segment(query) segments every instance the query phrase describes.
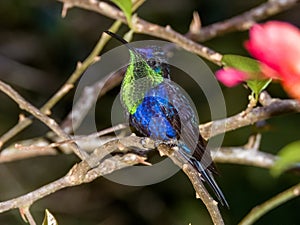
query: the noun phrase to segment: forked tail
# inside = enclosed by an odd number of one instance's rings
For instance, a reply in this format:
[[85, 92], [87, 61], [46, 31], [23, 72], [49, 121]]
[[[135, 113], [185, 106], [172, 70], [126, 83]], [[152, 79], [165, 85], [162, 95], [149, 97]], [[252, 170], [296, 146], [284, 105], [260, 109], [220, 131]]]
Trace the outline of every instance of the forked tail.
[[224, 195], [214, 179], [212, 172], [204, 168], [203, 167], [199, 161], [192, 156], [188, 155], [185, 150], [179, 150], [179, 151], [184, 158], [201, 174], [201, 178], [207, 183], [214, 193], [221, 204], [223, 206], [227, 206], [225, 207], [229, 208], [228, 202], [226, 200]]

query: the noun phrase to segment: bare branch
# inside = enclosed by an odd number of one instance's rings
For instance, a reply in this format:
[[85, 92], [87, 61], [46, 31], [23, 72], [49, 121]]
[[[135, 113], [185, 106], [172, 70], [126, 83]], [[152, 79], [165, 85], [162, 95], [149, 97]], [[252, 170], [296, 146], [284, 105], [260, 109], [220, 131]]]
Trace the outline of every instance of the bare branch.
[[9, 140], [23, 130], [27, 127], [32, 123], [32, 120], [30, 118], [26, 117], [21, 120], [19, 120], [17, 124], [4, 134], [0, 137], [0, 148]]
[[[105, 45], [110, 38], [110, 37], [106, 35], [102, 35], [95, 47], [88, 57], [85, 59], [83, 63], [78, 62], [76, 69], [65, 83], [54, 95], [50, 100], [46, 102], [40, 110], [47, 115], [51, 114], [50, 109], [58, 102], [72, 89], [74, 84], [80, 77], [85, 70], [91, 65], [99, 59], [98, 55]], [[19, 120], [18, 124], [17, 124], [1, 137], [0, 138], [0, 148], [7, 141], [32, 123], [32, 120], [29, 118], [24, 118], [23, 120]], [[118, 30], [121, 24], [118, 20], [111, 26], [110, 30], [114, 31]]]
[[[170, 26], [163, 27], [146, 21], [136, 16], [133, 21], [132, 28], [137, 32], [165, 39], [177, 44], [187, 50], [197, 54], [219, 65], [221, 65], [220, 61], [222, 57], [220, 54], [206, 47], [192, 41], [188, 38], [198, 41], [204, 41], [213, 38], [222, 34], [238, 30], [246, 30], [256, 21], [264, 19], [288, 9], [297, 4], [300, 0], [271, 0], [242, 14], [232, 18], [200, 29], [198, 33], [194, 31], [187, 34], [186, 37], [172, 30]], [[110, 18], [119, 20], [126, 24], [127, 22], [123, 12], [104, 2], [75, 0], [57, 0], [68, 5], [68, 8], [74, 7], [78, 7], [97, 12]]]
[[196, 41], [203, 42], [221, 35], [235, 31], [240, 31], [247, 30], [257, 21], [259, 21], [284, 11], [293, 7], [300, 1], [298, 0], [269, 0], [269, 1], [251, 9], [239, 15], [223, 21], [215, 23], [211, 25], [202, 28], [197, 31], [194, 29], [189, 32], [187, 36]]
[[[62, 128], [68, 133], [72, 132], [74, 128], [76, 130], [80, 125], [82, 121], [98, 98], [104, 95], [108, 91], [116, 86], [122, 81], [123, 77], [123, 71], [119, 71], [118, 73], [110, 74], [102, 79], [91, 86], [86, 86], [83, 91], [81, 96], [73, 106], [72, 110], [64, 120], [61, 125]], [[99, 94], [99, 90], [101, 90], [100, 92]]]
[[[70, 138], [69, 135], [64, 132], [55, 121], [55, 120], [47, 116], [35, 107], [28, 102], [13, 89], [8, 85], [1, 81], [0, 82], [0, 90], [6, 94], [11, 98], [18, 104], [20, 108], [27, 111], [46, 125], [55, 133], [61, 138], [64, 140], [68, 140]], [[82, 160], [86, 158], [87, 157], [87, 153], [78, 148], [77, 144], [71, 143], [69, 145], [76, 155], [82, 159]]]
[[199, 32], [202, 26], [201, 20], [200, 16], [198, 12], [194, 12], [193, 14], [193, 18], [191, 24], [190, 23], [189, 33], [185, 35], [188, 37], [189, 37], [189, 34], [195, 34]]
[[[30, 205], [42, 198], [63, 188], [82, 184], [83, 183], [90, 182], [98, 177], [129, 166], [145, 162], [145, 158], [139, 156], [131, 153], [120, 156], [117, 155], [106, 159], [101, 163], [99, 163], [105, 156], [117, 150], [126, 153], [128, 149], [134, 147], [146, 151], [149, 149], [154, 149], [156, 145], [154, 141], [148, 138], [134, 136], [131, 136], [120, 139], [110, 141], [96, 149], [94, 151], [87, 159], [87, 160], [73, 166], [73, 168], [63, 177], [53, 182], [27, 194], [4, 202], [0, 203], [0, 213], [14, 208], [18, 208]], [[198, 197], [200, 197], [207, 207], [216, 225], [217, 224], [223, 224], [223, 222], [216, 203], [207, 192], [200, 179], [198, 174], [194, 170], [177, 151], [175, 151], [164, 145], [159, 145], [159, 150], [171, 158], [189, 177], [194, 187]], [[227, 148], [211, 152], [214, 157], [216, 162], [228, 162], [245, 164], [263, 167], [268, 167], [272, 165], [276, 159], [274, 156], [254, 150], [243, 147]]]
[[29, 207], [30, 209], [30, 206], [26, 206], [24, 207], [23, 207], [19, 209], [21, 216], [25, 222], [30, 224], [31, 225], [36, 225], [36, 223], [31, 213]]
[[39, 148], [35, 148], [25, 149], [19, 150], [18, 145], [26, 146], [33, 145], [41, 147], [41, 146], [45, 146], [49, 145], [49, 141], [42, 137], [38, 138], [35, 138], [18, 142], [19, 143], [8, 147], [1, 151], [0, 156], [0, 163], [9, 162], [24, 159], [29, 158], [46, 155], [53, 155], [58, 154], [56, 150], [52, 148], [46, 148], [41, 151], [41, 149]]
[[158, 146], [158, 150], [160, 151], [161, 155], [165, 155], [167, 156], [177, 165], [184, 171], [189, 178], [196, 192], [196, 197], [201, 199], [205, 205], [215, 225], [223, 225], [224, 223], [222, 217], [218, 208], [218, 204], [210, 195], [207, 191], [199, 176], [199, 174], [186, 160], [178, 151], [172, 150], [169, 146], [162, 144]]
[[250, 111], [246, 113], [242, 112], [235, 115], [231, 117], [224, 119], [213, 121], [199, 126], [202, 136], [207, 139], [213, 136], [215, 136], [221, 133], [226, 132], [250, 125], [262, 120], [265, 120], [275, 116], [282, 115], [295, 112], [300, 112], [300, 105], [299, 101], [295, 100], [288, 99], [284, 100], [278, 99], [269, 99], [267, 104], [267, 100], [263, 99], [267, 96], [267, 92], [263, 92], [260, 97], [260, 102], [264, 102], [264, 106], [254, 108]]
[[260, 151], [258, 151], [255, 149], [250, 149], [246, 148], [243, 146], [239, 147], [223, 147], [217, 150], [212, 150], [211, 153], [212, 157], [215, 162], [222, 163], [228, 163], [244, 165], [248, 165], [257, 167], [268, 168], [272, 167], [277, 159], [277, 157], [271, 154]]
[[[246, 146], [226, 147], [222, 147], [218, 149], [211, 149], [211, 154], [215, 162], [220, 163], [230, 163], [244, 165], [248, 165], [265, 168], [270, 168], [274, 163], [277, 159], [277, 157], [271, 154], [260, 151], [255, 147], [251, 148], [245, 145]], [[31, 145], [29, 149], [24, 149], [23, 148], [21, 152], [18, 148], [13, 148], [11, 147], [3, 151], [0, 156], [0, 163], [5, 162], [44, 155], [52, 155], [57, 154], [56, 150], [48, 147], [42, 150], [37, 146], [43, 143], [46, 147], [49, 143], [43, 141], [46, 141], [40, 138], [36, 142], [37, 147], [35, 150], [35, 144], [34, 140], [29, 140], [20, 143], [26, 146], [26, 142], [30, 141]], [[88, 141], [75, 141], [80, 146], [86, 146], [83, 148], [87, 151], [92, 148], [95, 149], [96, 146], [99, 145], [99, 139], [94, 143], [93, 139]], [[103, 144], [117, 140], [116, 137], [108, 137], [103, 140]], [[140, 142], [144, 139], [139, 139], [135, 140]]]
[[135, 146], [142, 149], [154, 148], [154, 142], [144, 138], [139, 138], [135, 136], [131, 136], [120, 140], [115, 140], [103, 145], [94, 151], [91, 155], [87, 160], [74, 165], [70, 171], [63, 177], [57, 180], [35, 190], [22, 196], [6, 201], [0, 203], [0, 213], [10, 210], [10, 209], [26, 207], [26, 206], [31, 205], [38, 200], [50, 194], [67, 187], [79, 185], [83, 183], [90, 182], [100, 176], [108, 174], [116, 170], [132, 165], [144, 162], [144, 158], [134, 154], [130, 153], [123, 156], [116, 156], [105, 159], [100, 165], [99, 163], [103, 157], [117, 149], [122, 150], [126, 152], [126, 148], [118, 148], [121, 146]]
[[[226, 126], [226, 132], [250, 125], [256, 122], [277, 116], [300, 111], [300, 103], [295, 100], [285, 99], [287, 100], [278, 99], [274, 99], [269, 96], [266, 91], [260, 94], [260, 103], [264, 106], [253, 108], [250, 112], [246, 113], [242, 112], [231, 117], [207, 123], [199, 126], [201, 134], [204, 138], [208, 139], [221, 133], [224, 132], [224, 123]], [[245, 152], [242, 148], [236, 147], [238, 148], [221, 148], [226, 150], [226, 154], [222, 154], [222, 150], [217, 153], [216, 158], [216, 162], [229, 163], [233, 163], [250, 165], [268, 167], [272, 164], [273, 159], [272, 156], [268, 163], [265, 163], [269, 160], [263, 160], [264, 165], [259, 165], [260, 160], [255, 161], [255, 157], [268, 158], [268, 155], [261, 155], [264, 153], [258, 152], [253, 152], [249, 151]], [[19, 151], [15, 148], [9, 147], [9, 150], [4, 149], [0, 156], [0, 162], [8, 161], [30, 157], [33, 157], [39, 155], [55, 154], [55, 150], [48, 149], [44, 151], [38, 151], [32, 147], [31, 151]], [[21, 142], [22, 145], [40, 145], [46, 141], [43, 138], [39, 144], [34, 138], [31, 143], [27, 142], [31, 140], [25, 142]], [[103, 142], [107, 142], [116, 138], [114, 137], [103, 137]], [[90, 147], [84, 149], [92, 149], [96, 146], [92, 146], [93, 140], [92, 138], [88, 143]], [[86, 145], [84, 140], [80, 141], [80, 146]], [[92, 134], [92, 136], [96, 136], [102, 133], [102, 130], [97, 134]], [[99, 139], [95, 143], [99, 146]], [[78, 112], [79, 114], [81, 112], [79, 107]], [[74, 139], [75, 137], [71, 137], [70, 140]], [[246, 157], [246, 159], [242, 158]]]
[[[128, 166], [140, 163], [144, 163], [145, 158], [139, 156], [131, 153], [120, 156], [116, 156], [105, 159], [102, 163], [98, 164], [106, 155], [118, 149], [120, 151], [126, 152], [128, 147], [136, 147], [143, 150], [152, 149], [155, 147], [155, 142], [147, 138], [142, 138], [134, 136], [130, 136], [122, 139], [109, 142], [98, 148], [93, 152], [87, 160], [75, 165], [65, 176], [57, 180], [34, 191], [20, 197], [0, 203], [0, 213], [15, 208], [19, 208], [33, 204], [36, 201], [54, 192], [66, 187], [78, 185], [86, 182], [90, 182], [96, 178]], [[167, 154], [178, 165], [182, 168], [185, 164], [184, 170], [191, 180], [197, 192], [197, 196], [201, 197], [213, 217], [215, 224], [223, 224], [221, 215], [218, 210], [217, 205], [206, 190], [199, 177], [199, 174], [191, 167], [187, 165], [187, 163], [177, 151]], [[166, 146], [163, 149], [161, 144], [160, 151], [165, 153], [170, 152], [170, 148]]]
[[[221, 65], [221, 61], [222, 55], [202, 45], [198, 44], [175, 31], [169, 26], [163, 27], [146, 21], [136, 16], [132, 20], [132, 28], [135, 32], [140, 33], [146, 34], [164, 39], [177, 44], [188, 51], [195, 53], [213, 62], [218, 65]], [[123, 22], [123, 23], [127, 23], [126, 19], [122, 11], [121, 11], [105, 2], [101, 2], [89, 0], [90, 1], [74, 0], [57, 0], [63, 3], [67, 3], [73, 7], [78, 7], [97, 12], [110, 18], [119, 20]]]
[[67, 175], [57, 180], [39, 188], [22, 196], [6, 201], [0, 203], [0, 213], [13, 209], [22, 207], [27, 205], [31, 205], [38, 200], [43, 198], [64, 188], [79, 185], [83, 183], [90, 182], [100, 176], [102, 176], [131, 165], [137, 164], [143, 161], [142, 157], [132, 154], [127, 154], [121, 157], [119, 155], [105, 160], [101, 163], [98, 169], [93, 169], [88, 173], [90, 168], [86, 162], [84, 161], [78, 164], [74, 165]]
[[[0, 90], [17, 102], [20, 108], [26, 110], [45, 124], [63, 141], [59, 143], [67, 144], [83, 161], [75, 165], [64, 177], [22, 196], [0, 203], [0, 213], [15, 208], [20, 208], [30, 224], [35, 225], [35, 222], [28, 208], [36, 201], [52, 193], [64, 188], [90, 182], [99, 177], [129, 166], [141, 163], [147, 165], [146, 158], [126, 151], [132, 147], [136, 147], [144, 151], [155, 148], [155, 142], [147, 138], [132, 136], [121, 139], [112, 140], [95, 149], [91, 155], [80, 149], [68, 135], [72, 130], [71, 122], [74, 117], [68, 116], [62, 125], [63, 129], [52, 119], [46, 115], [51, 114], [51, 108], [71, 89], [76, 81], [87, 68], [99, 59], [98, 54], [108, 40], [108, 36], [104, 35], [90, 55], [83, 63], [78, 63], [77, 68], [60, 90], [39, 110], [29, 103], [8, 85], [0, 80]], [[150, 23], [134, 15], [132, 25], [135, 32], [147, 34], [168, 40], [221, 66], [222, 55], [204, 46], [191, 41], [188, 37], [201, 41], [235, 30], [248, 29], [253, 22], [275, 14], [296, 4], [298, 0], [273, 0], [232, 19], [203, 28], [197, 34], [196, 30], [200, 29], [201, 23], [200, 18], [195, 14], [191, 32], [185, 36], [178, 33], [169, 26], [163, 27]], [[259, 100], [263, 107], [254, 108], [249, 111], [240, 113], [232, 117], [208, 123], [200, 126], [201, 132], [206, 139], [225, 131], [221, 127], [226, 126], [226, 132], [278, 115], [300, 111], [300, 103], [294, 100], [283, 100], [271, 98], [264, 92]], [[259, 141], [249, 145], [241, 147], [228, 148], [212, 151], [213, 158], [217, 162], [242, 164], [268, 168], [272, 166], [277, 158], [270, 154], [258, 151]], [[179, 152], [163, 144], [159, 144], [158, 150], [169, 157], [186, 173], [194, 187], [197, 197], [201, 198], [208, 210], [214, 223], [220, 225], [224, 224], [216, 202], [208, 193], [197, 172]], [[106, 3], [92, 0], [85, 1], [81, 0], [57, 0], [63, 2], [62, 16], [66, 16], [68, 9], [75, 6], [98, 12], [111, 18], [118, 20], [115, 24], [117, 30], [121, 23], [126, 23], [125, 16], [121, 11]], [[259, 210], [254, 212], [254, 217], [249, 214], [248, 221], [252, 220], [263, 213], [291, 198], [300, 194], [299, 187], [294, 188], [282, 197], [276, 197]], [[31, 123], [29, 118], [21, 118], [17, 126], [0, 138], [0, 147], [6, 141]], [[80, 100], [72, 112], [76, 112], [79, 116], [75, 118], [77, 127], [85, 115], [87, 107], [82, 107]], [[92, 103], [98, 97], [95, 92], [99, 85], [103, 85], [112, 77], [108, 77], [88, 89], [94, 92], [87, 103]], [[112, 81], [103, 92], [105, 92], [119, 83], [123, 77], [119, 75], [113, 77]], [[122, 152], [123, 156], [117, 155], [102, 159], [114, 151]], [[41, 154], [40, 148], [32, 151], [25, 156]], [[134, 2], [136, 7], [143, 3], [143, 0]], [[6, 157], [9, 161], [16, 159], [16, 155], [10, 158]], [[0, 160], [4, 161], [2, 152]], [[52, 150], [45, 154], [53, 154]], [[20, 154], [18, 157], [25, 157]], [[250, 224], [246, 222], [242, 224]]]

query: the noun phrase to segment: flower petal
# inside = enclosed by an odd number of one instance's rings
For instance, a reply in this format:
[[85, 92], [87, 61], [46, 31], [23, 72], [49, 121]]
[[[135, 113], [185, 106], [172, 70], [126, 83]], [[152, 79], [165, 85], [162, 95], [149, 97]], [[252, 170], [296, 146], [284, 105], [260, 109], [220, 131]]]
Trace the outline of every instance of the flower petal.
[[280, 80], [283, 87], [288, 94], [292, 97], [300, 100], [300, 30], [296, 27], [288, 23], [276, 21], [271, 21], [260, 25], [254, 25], [250, 30], [249, 36], [250, 36], [249, 40], [245, 43], [245, 47], [253, 57], [259, 60], [261, 64], [260, 67], [263, 74], [267, 77]]
[[273, 79], [280, 80], [282, 79], [280, 74], [278, 74], [278, 72], [274, 70], [265, 64], [264, 63], [260, 63], [260, 69], [264, 77], [265, 76], [267, 78], [271, 78]]
[[283, 80], [282, 85], [284, 89], [289, 95], [290, 96], [293, 98], [300, 100], [300, 80], [299, 80], [295, 82], [284, 81]]
[[276, 71], [283, 76], [291, 74], [295, 74], [300, 75], [300, 68], [299, 64], [300, 60], [300, 45], [297, 43], [300, 43], [300, 32], [298, 28], [288, 23], [276, 21], [271, 21], [261, 25], [258, 24], [253, 26], [250, 30], [250, 39], [245, 44], [246, 49], [250, 52], [251, 55], [268, 66], [272, 69]]
[[216, 76], [218, 80], [226, 86], [228, 87], [232, 87], [237, 85], [246, 80], [248, 77], [247, 73], [231, 68], [225, 68], [220, 70], [219, 69], [216, 73]]

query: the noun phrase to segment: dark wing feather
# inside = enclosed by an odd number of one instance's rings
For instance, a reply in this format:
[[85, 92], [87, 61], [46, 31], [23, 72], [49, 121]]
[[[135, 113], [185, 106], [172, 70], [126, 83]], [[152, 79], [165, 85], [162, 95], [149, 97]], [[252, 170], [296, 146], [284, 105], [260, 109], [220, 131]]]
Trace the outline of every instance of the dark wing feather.
[[197, 118], [197, 114], [196, 110], [192, 106], [192, 102], [188, 98], [184, 90], [180, 88], [177, 84], [171, 81], [172, 80], [165, 79], [161, 86], [168, 91], [166, 91], [167, 96], [166, 97], [169, 101], [175, 108], [177, 111], [176, 118], [168, 117], [170, 123], [176, 126], [177, 135], [193, 152], [190, 156], [192, 156], [197, 160], [202, 163], [203, 167], [208, 169], [213, 172], [216, 172], [216, 169], [213, 163], [209, 150], [206, 150], [206, 141], [202, 137], [199, 131], [198, 127], [199, 123]]
[[170, 123], [174, 124], [174, 127], [176, 127], [177, 134], [183, 142], [190, 150], [194, 150], [192, 154], [190, 154], [190, 151], [182, 150], [180, 152], [187, 160], [190, 164], [194, 166], [197, 171], [201, 174], [202, 179], [206, 181], [213, 191], [221, 203], [223, 205], [228, 207], [228, 204], [222, 192], [215, 181], [212, 173], [217, 173], [216, 168], [212, 160], [209, 149], [206, 149], [206, 141], [202, 137], [199, 131], [198, 124], [199, 124], [196, 118], [196, 112], [191, 105], [192, 103], [188, 99], [181, 88], [170, 80], [165, 80], [163, 83], [164, 87], [167, 91], [168, 96], [167, 97], [172, 105], [174, 106], [177, 111], [177, 116], [173, 118], [171, 117], [167, 117]]
[[[160, 108], [161, 110], [164, 114], [168, 121], [176, 131], [176, 138], [177, 140], [180, 136], [181, 124], [180, 118], [177, 111], [175, 107], [169, 103], [168, 105], [162, 105], [161, 103]], [[169, 138], [173, 138], [175, 137], [171, 137]]]
[[[194, 168], [201, 174], [201, 178], [207, 182], [218, 198], [222, 205], [228, 206], [225, 197], [213, 178], [212, 172], [216, 173], [216, 169], [214, 165], [209, 151], [206, 147], [205, 141], [199, 133], [198, 122], [196, 116], [196, 112], [192, 106], [192, 103], [188, 99], [183, 90], [171, 80], [165, 79], [163, 83], [152, 89], [146, 96], [149, 96], [168, 99], [168, 104], [160, 104], [159, 101], [154, 103], [158, 103], [161, 111], [175, 130], [176, 130], [176, 137], [171, 137], [176, 139], [183, 144], [179, 146], [179, 151]], [[142, 126], [136, 121], [134, 116], [130, 116], [130, 124], [145, 136], [149, 136], [150, 131], [145, 127]], [[161, 96], [163, 92], [165, 96]]]
[[136, 117], [132, 116], [134, 115], [129, 114], [129, 124], [131, 132], [137, 134], [139, 136], [144, 136], [146, 137], [150, 136], [148, 134], [148, 130], [137, 121]]

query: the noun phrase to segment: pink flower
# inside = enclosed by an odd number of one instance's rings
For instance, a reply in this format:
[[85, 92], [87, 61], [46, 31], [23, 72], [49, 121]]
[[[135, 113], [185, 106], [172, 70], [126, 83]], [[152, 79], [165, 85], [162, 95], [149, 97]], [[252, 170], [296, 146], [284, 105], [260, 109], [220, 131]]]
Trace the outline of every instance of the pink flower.
[[296, 27], [288, 23], [276, 21], [271, 21], [264, 24], [258, 24], [253, 26], [250, 30], [250, 38], [245, 44], [246, 48], [252, 56], [260, 61], [261, 65], [261, 71], [266, 77], [280, 80], [283, 87], [289, 95], [300, 100], [300, 30]]
[[230, 87], [236, 86], [238, 84], [246, 80], [248, 77], [247, 73], [236, 69], [230, 68], [224, 68], [222, 69], [217, 71], [216, 74], [217, 79], [225, 85], [225, 86]]

